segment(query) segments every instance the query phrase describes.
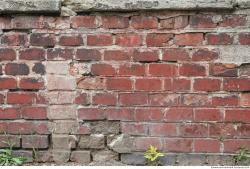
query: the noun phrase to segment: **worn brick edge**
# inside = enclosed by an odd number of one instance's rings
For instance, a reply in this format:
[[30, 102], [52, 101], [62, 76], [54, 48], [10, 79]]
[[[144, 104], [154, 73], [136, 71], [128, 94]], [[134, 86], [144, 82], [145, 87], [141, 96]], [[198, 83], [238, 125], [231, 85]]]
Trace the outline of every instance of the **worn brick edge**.
[[208, 10], [215, 9], [215, 10], [222, 9], [226, 10], [243, 9], [250, 8], [250, 0], [216, 0], [218, 1], [210, 0], [156, 0], [0, 0], [0, 14], [21, 13], [33, 13], [31, 14], [39, 13], [37, 14], [44, 13], [48, 14], [55, 13], [63, 15], [67, 12], [67, 15], [74, 15], [74, 13], [86, 12], [93, 11], [126, 11], [149, 10], [200, 10], [204, 9]]

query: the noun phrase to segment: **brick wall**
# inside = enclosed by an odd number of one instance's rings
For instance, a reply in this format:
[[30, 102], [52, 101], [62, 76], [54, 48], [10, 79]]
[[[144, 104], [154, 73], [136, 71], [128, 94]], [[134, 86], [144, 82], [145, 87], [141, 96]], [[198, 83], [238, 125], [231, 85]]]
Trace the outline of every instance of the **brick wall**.
[[[232, 164], [232, 156], [241, 146], [250, 149], [250, 73], [249, 47], [250, 43], [250, 14], [238, 13], [216, 13], [168, 12], [94, 13], [69, 17], [47, 16], [0, 16], [0, 23], [1, 42], [0, 51], [0, 141], [9, 139], [15, 143], [15, 153], [29, 157], [29, 161], [62, 163], [71, 161], [87, 164], [93, 161], [108, 161], [112, 159], [118, 160], [128, 164], [144, 164], [142, 153], [152, 144], [169, 155], [163, 160], [165, 164], [199, 165], [208, 164]], [[5, 143], [0, 142], [0, 147], [6, 147]], [[32, 158], [35, 149], [36, 158]]]

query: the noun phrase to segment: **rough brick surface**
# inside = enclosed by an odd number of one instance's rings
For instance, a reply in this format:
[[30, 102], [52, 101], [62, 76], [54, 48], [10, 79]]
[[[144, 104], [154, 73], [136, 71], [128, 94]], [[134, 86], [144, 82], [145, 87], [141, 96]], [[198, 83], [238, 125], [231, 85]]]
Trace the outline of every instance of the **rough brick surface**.
[[[15, 153], [31, 157], [33, 148], [38, 149], [38, 162], [53, 162], [60, 163], [73, 162], [87, 164], [93, 161], [121, 160], [123, 163], [140, 165], [145, 164], [142, 154], [151, 144], [169, 155], [161, 159], [164, 165], [181, 165], [230, 164], [231, 157], [228, 153], [235, 154], [240, 147], [250, 148], [250, 70], [249, 47], [250, 43], [249, 22], [249, 12], [231, 11], [213, 11], [204, 13], [200, 11], [191, 12], [185, 11], [170, 11], [142, 12], [110, 13], [79, 13], [71, 17], [18, 15], [0, 17], [1, 42], [0, 53], [0, 141], [10, 139], [15, 143]], [[5, 143], [0, 143], [0, 147], [6, 147]]]

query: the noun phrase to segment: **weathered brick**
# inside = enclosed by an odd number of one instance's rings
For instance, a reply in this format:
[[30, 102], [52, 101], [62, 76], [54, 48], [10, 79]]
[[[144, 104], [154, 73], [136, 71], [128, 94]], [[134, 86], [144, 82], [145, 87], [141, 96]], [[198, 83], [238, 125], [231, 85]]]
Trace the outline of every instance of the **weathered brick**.
[[218, 109], [195, 109], [194, 114], [195, 119], [193, 120], [198, 121], [221, 121], [223, 120], [223, 116], [222, 112]]
[[180, 95], [178, 94], [150, 94], [149, 97], [149, 104], [152, 106], [178, 106], [180, 103]]
[[138, 123], [128, 123], [123, 122], [122, 124], [121, 122], [121, 129], [122, 133], [128, 134], [131, 135], [139, 135], [146, 136], [148, 132], [148, 126], [146, 124]]
[[8, 34], [4, 34], [1, 39], [1, 43], [5, 45], [12, 46], [26, 46], [28, 42], [27, 34], [23, 33], [6, 33]]
[[89, 136], [81, 136], [79, 142], [78, 146], [81, 148], [88, 148], [101, 149], [105, 147], [105, 139], [103, 134], [93, 134]]
[[76, 87], [76, 81], [74, 77], [66, 76], [52, 75], [48, 75], [47, 78], [47, 89], [50, 90], [74, 90]]
[[163, 56], [162, 60], [165, 61], [189, 61], [190, 59], [190, 57], [188, 51], [184, 49], [172, 48], [173, 49], [168, 49], [163, 51]]
[[201, 45], [204, 39], [203, 38], [203, 34], [201, 33], [187, 33], [183, 34], [175, 35], [175, 44], [181, 46], [194, 46]]
[[182, 64], [179, 69], [179, 74], [183, 76], [189, 76], [187, 77], [194, 76], [205, 76], [206, 74], [206, 67], [202, 65], [189, 63], [184, 63], [186, 64]]
[[169, 108], [169, 109], [165, 111], [165, 112], [163, 120], [169, 122], [187, 121], [192, 121], [194, 118], [193, 109], [191, 108]]
[[194, 152], [201, 153], [215, 153], [220, 152], [220, 144], [219, 140], [209, 139], [195, 139], [194, 142]]
[[144, 65], [136, 64], [122, 64], [124, 65], [120, 65], [118, 69], [118, 75], [123, 76], [141, 76], [145, 75], [145, 67]]
[[116, 71], [114, 67], [110, 64], [109, 64], [95, 63], [97, 64], [92, 64], [91, 68], [91, 72], [93, 75], [106, 76], [111, 76], [115, 75]]
[[135, 139], [135, 143], [134, 143], [137, 150], [147, 150], [150, 146], [151, 145], [155, 147], [159, 150], [162, 150], [163, 148], [163, 146], [162, 139], [158, 137], [138, 137], [136, 138]]
[[170, 152], [192, 152], [193, 142], [193, 140], [192, 139], [182, 138], [165, 138], [163, 142], [164, 150]]
[[76, 119], [77, 115], [76, 117], [76, 107], [73, 105], [54, 105], [49, 107], [48, 115], [48, 119]]
[[106, 118], [105, 111], [97, 108], [82, 108], [78, 109], [78, 118], [84, 120], [102, 120]]
[[80, 163], [82, 164], [86, 164], [90, 163], [91, 159], [90, 151], [73, 151], [71, 154], [70, 160], [74, 162]]
[[98, 93], [93, 96], [92, 97], [92, 104], [95, 105], [108, 105], [106, 106], [116, 105], [117, 98], [115, 94], [107, 93]]
[[104, 60], [111, 61], [111, 60], [118, 61], [128, 61], [130, 60], [130, 56], [129, 56], [128, 52], [127, 52], [120, 50], [105, 50], [104, 53]]
[[55, 48], [49, 48], [47, 51], [47, 59], [50, 60], [68, 60], [73, 59], [73, 49], [69, 49]]
[[82, 35], [64, 35], [60, 37], [59, 41], [59, 45], [64, 46], [79, 46], [83, 45], [83, 40], [81, 36]]
[[212, 63], [208, 66], [210, 67], [209, 70], [209, 74], [213, 76], [226, 77], [237, 77], [238, 74], [237, 65], [233, 64], [229, 64], [217, 63]]
[[154, 79], [145, 78], [141, 79], [136, 79], [135, 84], [135, 90], [140, 91], [158, 91], [162, 90], [162, 81], [159, 79]]
[[20, 136], [4, 135], [0, 135], [0, 140], [1, 140], [0, 144], [0, 148], [9, 148], [9, 145], [6, 143], [11, 142], [13, 144], [13, 148], [17, 148], [21, 147], [21, 143], [20, 140], [21, 142]]
[[56, 40], [55, 35], [53, 34], [36, 33], [35, 33], [34, 33], [30, 35], [30, 44], [34, 46], [52, 47], [55, 46]]
[[139, 16], [133, 16], [131, 19], [131, 26], [135, 29], [154, 29], [158, 27], [158, 19], [155, 17]]
[[8, 48], [0, 48], [0, 61], [4, 61], [8, 60], [6, 61], [11, 61], [16, 59], [16, 53], [14, 49]]
[[158, 61], [159, 59], [158, 52], [156, 50], [152, 51], [145, 51], [147, 50], [143, 51], [135, 50], [133, 53], [133, 59], [134, 61], [143, 62], [151, 62]]
[[224, 27], [230, 27], [234, 28], [240, 26], [244, 26], [246, 24], [247, 20], [245, 15], [226, 15], [222, 17], [222, 22], [220, 22], [219, 26]]
[[77, 60], [86, 61], [96, 61], [101, 60], [101, 52], [97, 50], [93, 49], [77, 49], [76, 54], [76, 58]]
[[219, 33], [221, 34], [207, 34], [206, 36], [208, 45], [228, 45], [233, 44], [233, 36], [232, 38], [229, 34], [223, 33]]
[[113, 15], [111, 16], [102, 16], [102, 27], [108, 29], [121, 29], [128, 28], [129, 24], [129, 18], [127, 17], [117, 16], [113, 16]]
[[29, 149], [36, 148], [48, 148], [49, 144], [48, 140], [48, 136], [37, 136], [34, 135], [30, 136], [22, 136], [22, 147], [25, 148], [31, 148]]
[[94, 16], [75, 16], [71, 17], [71, 27], [74, 28], [96, 28], [97, 26], [96, 17]]
[[30, 49], [21, 50], [19, 53], [19, 58], [23, 60], [45, 60], [45, 51], [43, 49], [37, 48], [28, 48]]
[[173, 37], [173, 34], [165, 34], [161, 33], [160, 35], [160, 33], [156, 34], [157, 33], [151, 33], [153, 34], [148, 34], [146, 37], [146, 43], [148, 47], [158, 47], [169, 46], [169, 41], [171, 41]]
[[224, 78], [223, 85], [223, 89], [226, 91], [250, 91], [250, 79], [246, 78], [226, 78], [225, 80]]
[[153, 124], [149, 125], [149, 135], [154, 136], [177, 136], [177, 128], [175, 124], [171, 124], [159, 123], [155, 123], [157, 124]]
[[126, 47], [128, 47], [141, 46], [142, 42], [142, 37], [140, 35], [134, 34], [118, 34], [116, 37], [115, 44], [119, 46]]
[[163, 115], [163, 113], [162, 109], [156, 108], [147, 108], [149, 109], [136, 108], [134, 116], [135, 117], [135, 121], [140, 121], [138, 122], [147, 121], [149, 122], [154, 121], [162, 121], [164, 113]]
[[41, 63], [35, 63], [33, 67], [32, 66], [32, 71], [36, 73], [37, 74], [44, 75], [46, 73], [45, 66]]
[[215, 51], [207, 49], [198, 49], [197, 52], [196, 50], [192, 56], [192, 60], [195, 61], [210, 61], [218, 59], [218, 53]]
[[128, 91], [132, 90], [132, 81], [131, 79], [123, 78], [110, 78], [106, 80], [107, 90], [123, 90], [121, 91], [128, 90]]
[[108, 108], [105, 110], [106, 114], [108, 120], [117, 120], [126, 121], [130, 121], [134, 120], [134, 109], [126, 108]]
[[217, 24], [214, 22], [213, 17], [215, 16], [211, 15], [192, 15], [190, 18], [190, 23], [191, 27], [196, 28], [216, 28]]
[[8, 63], [7, 65], [6, 63], [5, 70], [5, 74], [10, 75], [15, 75], [13, 76], [20, 75], [28, 75], [29, 73], [29, 68], [26, 64], [22, 63]]
[[45, 88], [44, 81], [42, 78], [22, 78], [21, 80], [20, 78], [19, 87], [19, 88], [23, 89], [34, 90], [44, 89]]
[[125, 106], [146, 105], [148, 102], [148, 98], [147, 94], [141, 93], [123, 93], [119, 94], [119, 103], [124, 106]]
[[248, 120], [250, 115], [249, 111], [250, 112], [249, 110], [239, 109], [228, 109], [230, 110], [226, 110], [225, 113], [225, 121], [234, 122], [248, 122]]
[[113, 42], [112, 35], [108, 34], [101, 34], [97, 35], [87, 35], [87, 45], [90, 46], [111, 46]]
[[208, 126], [205, 124], [195, 124], [190, 123], [186, 124], [181, 124], [180, 127], [180, 131], [179, 131], [182, 136], [185, 137], [207, 137], [208, 135]]
[[47, 119], [47, 111], [46, 107], [25, 107], [21, 109], [22, 118], [27, 119]]

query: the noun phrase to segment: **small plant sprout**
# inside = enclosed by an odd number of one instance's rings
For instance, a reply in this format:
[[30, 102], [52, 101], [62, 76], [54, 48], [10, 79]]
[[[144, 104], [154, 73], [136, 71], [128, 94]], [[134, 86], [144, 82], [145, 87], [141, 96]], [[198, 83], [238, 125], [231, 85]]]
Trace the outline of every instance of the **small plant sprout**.
[[250, 158], [248, 154], [248, 150], [245, 148], [240, 148], [236, 155], [234, 157], [235, 163], [236, 165], [240, 165], [245, 166], [250, 165]]
[[160, 164], [159, 159], [164, 156], [164, 154], [157, 151], [157, 148], [151, 145], [150, 146], [149, 150], [146, 151], [144, 155], [145, 160], [146, 158], [147, 164], [147, 165], [154, 166], [159, 166]]
[[22, 157], [15, 157], [13, 154], [13, 146], [15, 145], [8, 140], [7, 142], [4, 141], [2, 142], [8, 145], [8, 148], [4, 149], [0, 149], [0, 166], [19, 166], [23, 164], [26, 160], [26, 158]]

